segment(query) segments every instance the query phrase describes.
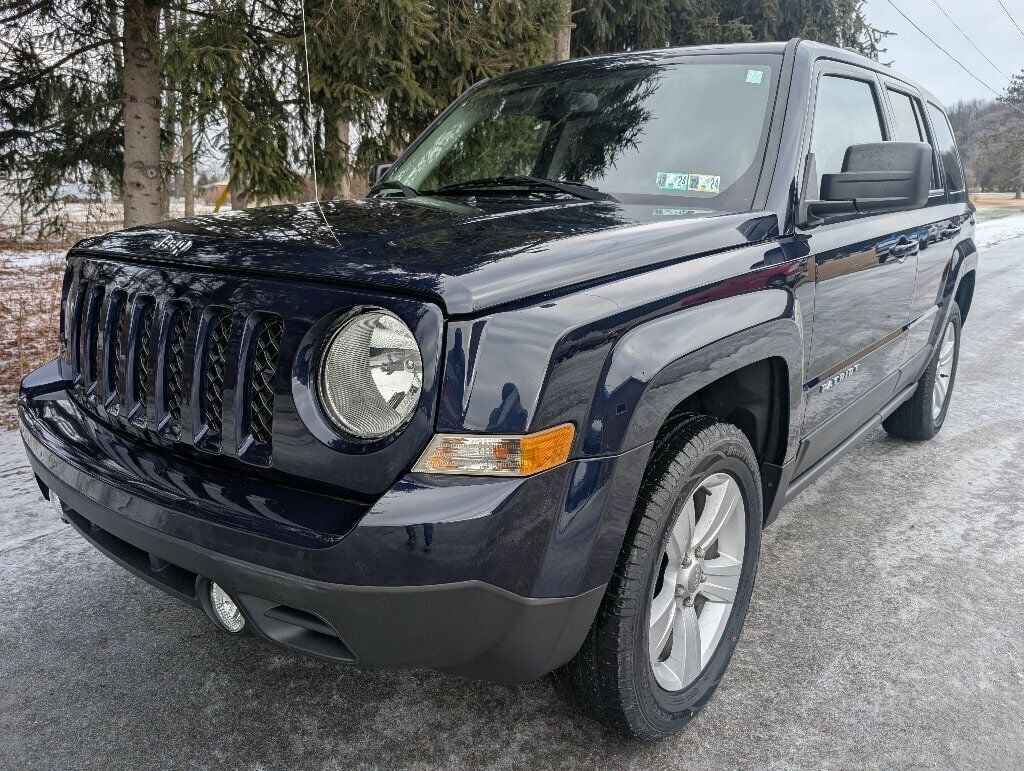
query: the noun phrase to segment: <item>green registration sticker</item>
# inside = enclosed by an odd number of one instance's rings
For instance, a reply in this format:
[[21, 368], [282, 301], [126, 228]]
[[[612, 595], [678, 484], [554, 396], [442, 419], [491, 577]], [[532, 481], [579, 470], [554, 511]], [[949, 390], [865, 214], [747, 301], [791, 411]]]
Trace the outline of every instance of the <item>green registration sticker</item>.
[[657, 172], [656, 179], [656, 184], [659, 189], [668, 190], [685, 190], [689, 189], [689, 176], [687, 173], [665, 172]]

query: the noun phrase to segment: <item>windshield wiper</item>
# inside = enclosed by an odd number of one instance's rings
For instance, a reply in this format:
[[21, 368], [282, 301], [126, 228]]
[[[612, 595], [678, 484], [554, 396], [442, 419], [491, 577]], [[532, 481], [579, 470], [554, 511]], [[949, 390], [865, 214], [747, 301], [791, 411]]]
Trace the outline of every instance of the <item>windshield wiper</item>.
[[476, 191], [504, 187], [546, 188], [587, 200], [615, 200], [612, 196], [592, 186], [577, 181], [560, 181], [527, 175], [512, 175], [468, 180], [443, 186], [432, 191], [423, 191], [423, 195], [442, 195], [452, 193]]
[[405, 198], [411, 198], [419, 196], [421, 193], [414, 188], [396, 180], [388, 180], [377, 186], [372, 192], [375, 195], [380, 192], [386, 190], [391, 189], [400, 191]]

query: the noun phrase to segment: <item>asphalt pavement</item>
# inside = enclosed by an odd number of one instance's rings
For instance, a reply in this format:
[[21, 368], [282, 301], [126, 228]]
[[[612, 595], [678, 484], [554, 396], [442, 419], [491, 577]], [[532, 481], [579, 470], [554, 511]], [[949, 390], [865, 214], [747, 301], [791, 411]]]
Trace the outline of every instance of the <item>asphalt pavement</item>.
[[363, 767], [778, 768], [1023, 768], [1024, 764], [1024, 283], [1024, 238], [982, 251], [975, 301], [967, 323], [951, 411], [941, 435], [926, 443], [897, 442], [879, 431], [792, 503], [766, 533], [752, 607], [735, 658], [714, 699], [681, 735], [652, 746], [622, 741], [564, 706], [545, 681], [513, 687], [476, 683], [430, 672], [359, 671], [283, 651], [251, 636], [232, 637], [218, 631], [203, 615], [126, 573], [58, 521], [34, 485], [16, 433], [0, 433], [0, 768], [359, 768]]

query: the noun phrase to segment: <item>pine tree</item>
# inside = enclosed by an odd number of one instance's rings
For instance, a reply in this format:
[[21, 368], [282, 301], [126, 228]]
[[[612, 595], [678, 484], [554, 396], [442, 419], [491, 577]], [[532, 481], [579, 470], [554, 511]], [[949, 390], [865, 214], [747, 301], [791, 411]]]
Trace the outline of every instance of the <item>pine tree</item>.
[[1007, 165], [1015, 179], [1014, 190], [1014, 199], [1021, 200], [1024, 196], [1024, 69], [1013, 76], [1006, 92], [998, 101], [1007, 107], [1001, 122], [1006, 147]]
[[883, 35], [868, 24], [863, 12], [863, 0], [573, 0], [574, 28], [571, 50], [575, 56], [685, 45], [754, 41], [786, 40], [797, 36], [853, 49], [877, 59]]
[[[44, 215], [54, 201], [62, 183], [76, 183], [120, 193], [124, 170], [122, 109], [123, 105], [123, 65], [120, 9], [99, 1], [82, 5], [76, 0], [16, 0], [5, 5], [0, 19], [5, 45], [0, 51], [0, 173], [18, 180], [18, 194], [22, 207]], [[42, 231], [61, 227], [59, 221], [41, 225]]]

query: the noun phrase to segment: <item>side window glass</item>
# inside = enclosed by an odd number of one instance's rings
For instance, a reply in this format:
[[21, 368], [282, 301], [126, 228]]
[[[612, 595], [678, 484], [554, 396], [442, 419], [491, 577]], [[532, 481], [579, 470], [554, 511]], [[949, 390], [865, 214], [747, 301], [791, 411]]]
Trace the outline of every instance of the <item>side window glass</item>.
[[895, 120], [893, 140], [905, 142], [923, 142], [928, 141], [921, 125], [911, 97], [899, 92], [889, 90], [888, 95], [893, 111]]
[[933, 146], [933, 152], [931, 178], [930, 188], [933, 190], [940, 189], [944, 187], [939, 170], [939, 161], [938, 152], [935, 148], [935, 143], [930, 134], [924, 114], [924, 108], [922, 104], [918, 99], [914, 98], [913, 105], [917, 119], [925, 136], [924, 140]]
[[[932, 144], [929, 137], [920, 101], [916, 98], [903, 93], [887, 89], [890, 103], [893, 109], [895, 135], [891, 138], [896, 141], [925, 142]], [[937, 151], [933, 156], [930, 188], [934, 190], [944, 187], [939, 177]]]
[[928, 102], [927, 109], [935, 136], [934, 146], [937, 153], [941, 156], [947, 190], [952, 193], [964, 190], [963, 175], [953, 135], [945, 115], [940, 109]]
[[883, 129], [874, 89], [868, 82], [837, 76], [827, 75], [820, 78], [814, 112], [811, 147], [820, 181], [820, 174], [841, 172], [846, 150], [849, 146], [856, 144], [879, 142], [883, 140]]

